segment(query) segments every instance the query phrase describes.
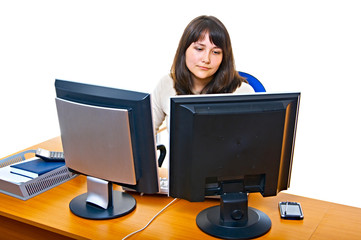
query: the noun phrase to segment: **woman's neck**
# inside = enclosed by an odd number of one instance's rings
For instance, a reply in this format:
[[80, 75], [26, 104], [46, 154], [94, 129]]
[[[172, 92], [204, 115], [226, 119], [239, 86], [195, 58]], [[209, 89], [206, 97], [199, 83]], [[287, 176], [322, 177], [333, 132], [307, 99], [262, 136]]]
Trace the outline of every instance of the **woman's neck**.
[[192, 91], [194, 94], [198, 94], [201, 93], [204, 88], [212, 79], [212, 77], [205, 79], [199, 79], [195, 77], [193, 77], [193, 86]]

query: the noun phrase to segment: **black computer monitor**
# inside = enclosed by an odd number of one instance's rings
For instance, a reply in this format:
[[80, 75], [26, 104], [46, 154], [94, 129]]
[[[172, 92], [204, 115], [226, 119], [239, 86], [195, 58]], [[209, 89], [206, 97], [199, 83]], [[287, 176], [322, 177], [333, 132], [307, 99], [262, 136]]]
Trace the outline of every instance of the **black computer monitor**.
[[70, 204], [71, 211], [79, 216], [90, 219], [103, 219], [119, 217], [128, 213], [135, 209], [136, 201], [130, 194], [112, 189], [112, 182], [141, 193], [158, 193], [158, 183], [155, 138], [152, 120], [150, 98], [149, 94], [106, 87], [61, 80], [55, 80], [56, 102], [62, 142], [66, 165], [71, 170], [88, 176], [87, 180], [88, 192], [73, 199]]
[[206, 195], [221, 195], [220, 205], [204, 210], [198, 214], [196, 221], [200, 229], [213, 236], [229, 239], [253, 238], [265, 234], [271, 227], [271, 222], [268, 216], [262, 212], [248, 206], [248, 193], [259, 192], [265, 197], [274, 196], [280, 191], [288, 188], [290, 181], [291, 170], [300, 97], [300, 93], [283, 93], [277, 94], [260, 93], [256, 94], [235, 95], [231, 94], [178, 97], [171, 98], [170, 137], [170, 155], [169, 172], [170, 196], [195, 201], [203, 201]]

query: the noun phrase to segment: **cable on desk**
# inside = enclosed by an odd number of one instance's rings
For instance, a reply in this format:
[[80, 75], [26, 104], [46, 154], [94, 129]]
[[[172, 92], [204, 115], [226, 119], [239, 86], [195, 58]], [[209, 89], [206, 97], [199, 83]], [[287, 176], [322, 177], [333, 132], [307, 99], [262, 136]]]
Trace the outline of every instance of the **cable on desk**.
[[177, 198], [174, 199], [169, 203], [161, 210], [147, 223], [144, 227], [140, 229], [129, 234], [122, 239], [123, 240], [124, 240], [137, 233], [142, 231], [150, 225], [154, 219], [166, 209], [177, 200], [179, 199]]

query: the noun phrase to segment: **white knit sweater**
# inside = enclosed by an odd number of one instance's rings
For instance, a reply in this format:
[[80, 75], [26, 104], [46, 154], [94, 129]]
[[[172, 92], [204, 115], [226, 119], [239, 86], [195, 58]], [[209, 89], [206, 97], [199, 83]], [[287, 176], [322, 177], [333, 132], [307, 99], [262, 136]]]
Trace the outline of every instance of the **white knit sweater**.
[[[152, 105], [153, 123], [156, 132], [166, 118], [166, 122], [168, 126], [168, 124], [170, 113], [170, 97], [175, 96], [176, 92], [173, 86], [173, 80], [169, 75], [165, 75], [159, 82], [155, 88], [152, 95]], [[253, 93], [254, 90], [249, 84], [244, 83], [233, 93]]]

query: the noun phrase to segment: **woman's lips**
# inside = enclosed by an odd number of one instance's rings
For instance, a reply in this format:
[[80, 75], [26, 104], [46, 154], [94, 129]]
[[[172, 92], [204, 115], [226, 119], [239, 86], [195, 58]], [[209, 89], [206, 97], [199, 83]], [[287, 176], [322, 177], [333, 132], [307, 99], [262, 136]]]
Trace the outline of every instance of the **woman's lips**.
[[202, 70], [209, 70], [210, 68], [202, 66], [197, 66]]

